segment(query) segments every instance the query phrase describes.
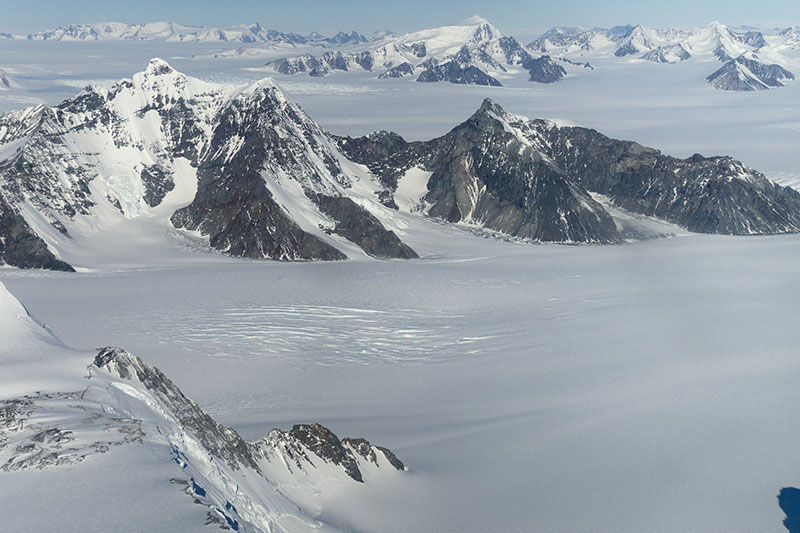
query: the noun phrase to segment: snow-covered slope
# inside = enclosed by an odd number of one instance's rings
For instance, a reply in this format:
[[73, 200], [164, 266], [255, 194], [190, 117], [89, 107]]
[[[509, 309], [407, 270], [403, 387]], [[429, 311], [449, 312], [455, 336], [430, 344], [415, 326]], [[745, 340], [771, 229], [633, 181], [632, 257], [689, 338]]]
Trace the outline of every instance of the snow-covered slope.
[[[56, 107], [37, 106], [0, 116], [0, 213], [8, 212], [8, 227], [20, 236], [18, 248], [31, 250], [46, 241], [51, 256], [40, 266], [51, 266], [59, 255], [71, 263], [90, 267], [93, 259], [80, 256], [87, 247], [100, 254], [108, 242], [123, 239], [114, 229], [147, 236], [131, 229], [145, 223], [162, 235], [174, 226], [190, 230], [183, 236], [207, 238], [212, 248], [235, 255], [281, 259], [343, 259], [349, 256], [415, 257], [414, 253], [377, 219], [387, 210], [373, 200], [382, 188], [373, 178], [343, 159], [321, 130], [268, 79], [245, 87], [210, 84], [178, 73], [163, 61], [155, 58], [143, 72], [109, 87], [91, 87]], [[0, 249], [6, 263], [15, 264], [14, 256]], [[330, 205], [335, 201], [341, 203], [334, 214]], [[136, 240], [127, 242], [128, 248], [136, 249]], [[369, 213], [362, 205], [372, 206]]]
[[505, 36], [488, 21], [480, 17], [473, 17], [456, 24], [408, 33], [397, 37], [388, 36], [381, 40], [346, 52], [339, 51], [316, 55], [309, 54], [268, 62], [266, 69], [283, 74], [305, 73], [311, 76], [325, 76], [334, 71], [347, 72], [355, 69], [378, 73], [379, 78], [393, 78], [412, 77], [421, 82], [444, 81], [455, 83], [486, 85], [502, 85], [498, 78], [526, 75], [531, 81], [548, 83], [558, 81], [567, 75], [564, 68], [546, 56], [536, 58], [527, 48], [512, 37]]
[[[72, 478], [81, 481], [84, 504], [98, 498], [105, 500], [106, 511], [113, 514], [118, 506], [142, 507], [132, 487], [120, 482], [120, 494], [98, 494], [99, 480], [91, 475], [98, 467], [123, 461], [140, 477], [151, 477], [156, 485], [168, 471], [171, 478], [160, 490], [186, 493], [183, 513], [152, 515], [156, 510], [141, 514], [140, 523], [132, 528], [142, 530], [154, 519], [174, 530], [191, 527], [175, 523], [175, 514], [194, 514], [207, 523], [243, 532], [337, 531], [341, 529], [320, 519], [327, 498], [347, 491], [348, 484], [387, 482], [406, 469], [391, 451], [360, 439], [341, 439], [319, 424], [298, 424], [288, 431], [274, 430], [257, 442], [245, 442], [235, 431], [217, 423], [158, 369], [119, 348], [104, 348], [92, 354], [69, 349], [30, 317], [25, 309], [0, 283], [0, 331], [4, 332], [0, 358], [4, 371], [0, 377], [0, 485], [16, 480], [25, 495], [38, 471], [70, 467]], [[63, 528], [69, 529], [81, 524], [83, 532], [103, 529], [80, 508], [59, 508], [57, 514]], [[28, 531], [44, 530], [49, 514], [23, 513]], [[147, 448], [156, 459], [144, 464], [138, 462], [141, 447]], [[37, 493], [27, 495], [35, 501]]]
[[242, 25], [222, 28], [184, 25], [168, 21], [131, 24], [113, 22], [65, 25], [55, 29], [29, 33], [25, 35], [9, 36], [16, 39], [70, 41], [114, 41], [129, 40], [144, 41], [159, 40], [175, 42], [220, 42], [265, 43], [283, 42], [294, 44], [352, 44], [366, 42], [367, 38], [354, 31], [347, 33], [341, 31], [329, 37], [315, 32], [305, 35], [282, 32], [265, 28], [259, 24]]

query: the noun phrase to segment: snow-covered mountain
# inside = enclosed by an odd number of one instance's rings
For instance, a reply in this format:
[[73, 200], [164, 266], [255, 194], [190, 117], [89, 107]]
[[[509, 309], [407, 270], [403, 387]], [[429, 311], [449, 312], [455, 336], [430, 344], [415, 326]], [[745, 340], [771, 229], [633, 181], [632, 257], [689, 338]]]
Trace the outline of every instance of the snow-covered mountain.
[[222, 28], [184, 25], [168, 21], [131, 24], [115, 22], [65, 25], [55, 29], [29, 33], [24, 35], [8, 36], [16, 39], [70, 41], [115, 41], [128, 40], [145, 41], [158, 40], [180, 42], [225, 42], [258, 43], [281, 42], [296, 44], [307, 44], [312, 43], [338, 45], [368, 42], [367, 38], [355, 31], [347, 33], [342, 31], [330, 36], [314, 33], [303, 35], [264, 28], [259, 23]]
[[789, 71], [777, 64], [768, 64], [760, 61], [756, 53], [747, 53], [731, 59], [722, 67], [707, 78], [710, 83], [716, 88], [724, 90], [741, 91], [754, 91], [783, 86], [787, 81], [794, 80], [795, 76]]
[[473, 116], [444, 136], [430, 141], [408, 143], [398, 136], [384, 132], [360, 138], [340, 138], [338, 142], [347, 156], [369, 167], [393, 193], [393, 201], [449, 222], [467, 222], [510, 235], [549, 241], [617, 242], [626, 237], [626, 231], [595, 198], [606, 198], [609, 206], [671, 222], [694, 232], [742, 235], [800, 232], [800, 192], [774, 184], [761, 174], [728, 157], [673, 158], [632, 142], [610, 139], [593, 130], [542, 120], [533, 120], [508, 113], [488, 99]]
[[763, 36], [757, 32], [737, 33], [717, 21], [706, 26], [687, 29], [677, 28], [650, 28], [639, 25], [633, 26], [617, 26], [611, 29], [596, 28], [592, 29], [574, 28], [552, 28], [536, 40], [530, 43], [529, 47], [538, 51], [555, 55], [585, 53], [596, 51], [610, 52], [617, 57], [637, 56], [667, 46], [679, 45], [693, 55], [712, 53], [723, 60], [740, 55], [750, 48], [764, 47]]
[[342, 72], [359, 71], [377, 72], [378, 79], [412, 77], [421, 82], [448, 81], [452, 83], [501, 86], [500, 78], [524, 75], [531, 81], [546, 83], [559, 81], [567, 74], [564, 67], [545, 56], [535, 56], [514, 38], [505, 36], [486, 19], [473, 17], [457, 24], [408, 33], [398, 37], [387, 36], [382, 40], [346, 51], [327, 52], [321, 55], [306, 54], [272, 61], [266, 64], [267, 70], [289, 75], [301, 73], [316, 77], [325, 76], [334, 71]]
[[7, 235], [1, 255], [7, 263], [21, 262], [17, 255], [40, 257], [40, 267], [64, 267], [54, 256], [75, 257], [87, 240], [92, 242], [109, 227], [124, 227], [148, 221], [164, 232], [174, 227], [205, 240], [206, 245], [232, 255], [281, 259], [343, 259], [349, 256], [412, 257], [417, 256], [378, 220], [388, 211], [372, 199], [382, 192], [380, 184], [341, 156], [322, 131], [268, 79], [241, 87], [206, 83], [177, 72], [162, 60], [153, 59], [145, 71], [109, 87], [90, 87], [56, 107], [36, 106], [0, 116], [0, 211], [5, 215], [3, 227]]
[[583, 52], [607, 47], [629, 35], [635, 26], [617, 26], [610, 29], [598, 28], [590, 29], [575, 27], [555, 27], [550, 29], [537, 39], [530, 43], [529, 48], [541, 53], [557, 53], [564, 54], [572, 52]]
[[[730, 90], [749, 90], [779, 87], [786, 81], [794, 78], [787, 68], [790, 60], [783, 53], [797, 48], [797, 33], [791, 28], [768, 33], [752, 30], [735, 30], [718, 22], [714, 22], [706, 26], [687, 29], [677, 28], [649, 28], [641, 26], [618, 26], [612, 29], [553, 28], [528, 45], [531, 49], [561, 57], [576, 59], [607, 58], [612, 57], [624, 60], [640, 60], [661, 63], [677, 63], [695, 58], [714, 58], [727, 65], [707, 78], [715, 88]], [[762, 77], [763, 72], [774, 73], [781, 69], [785, 74]]]
[[[354, 498], [350, 485], [366, 484], [379, 491], [407, 469], [391, 451], [360, 438], [342, 440], [320, 424], [300, 424], [287, 431], [275, 429], [256, 442], [247, 442], [234, 430], [219, 424], [162, 372], [120, 348], [106, 348], [93, 352], [81, 352], [68, 348], [27, 314], [27, 310], [0, 284], [0, 331], [4, 332], [0, 355], [4, 370], [0, 380], [0, 483], [35, 481], [18, 487], [30, 499], [41, 498], [50, 489], [34, 480], [41, 472], [69, 468], [71, 479], [79, 480], [85, 503], [108, 496], [99, 492], [108, 465], [124, 463], [129, 473], [137, 472], [118, 485], [120, 491], [102, 505], [111, 514], [118, 505], [142, 506], [133, 485], [143, 478], [166, 493], [173, 491], [181, 512], [149, 509], [136, 529], [146, 529], [145, 523], [157, 522], [167, 530], [192, 529], [190, 524], [175, 523], [177, 517], [196, 517], [196, 522], [244, 532], [293, 531], [341, 531], [339, 527], [320, 517], [324, 498], [344, 494]], [[86, 508], [58, 509], [59, 527], [79, 529], [87, 521]], [[46, 513], [26, 513], [26, 530], [48, 530]]]

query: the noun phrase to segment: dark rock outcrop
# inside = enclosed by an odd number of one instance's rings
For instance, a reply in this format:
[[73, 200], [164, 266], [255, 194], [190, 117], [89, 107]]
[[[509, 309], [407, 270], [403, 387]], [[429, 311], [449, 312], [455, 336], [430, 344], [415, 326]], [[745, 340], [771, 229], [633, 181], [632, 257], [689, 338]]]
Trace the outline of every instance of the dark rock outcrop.
[[385, 72], [378, 76], [379, 79], [394, 79], [403, 77], [413, 75], [414, 71], [414, 67], [408, 62], [404, 62], [389, 69]]
[[550, 57], [545, 55], [535, 59], [531, 58], [527, 60], [521, 65], [529, 71], [529, 81], [541, 83], [553, 83], [559, 81], [564, 78], [567, 74], [566, 70], [560, 65], [553, 61]]
[[147, 204], [152, 207], [158, 206], [163, 200], [167, 193], [174, 189], [174, 182], [169, 172], [158, 165], [151, 165], [142, 169], [140, 176], [142, 182], [145, 188], [144, 199]]
[[704, 157], [697, 155], [687, 159], [674, 158], [632, 142], [611, 139], [593, 130], [575, 127], [554, 128], [543, 121], [532, 121], [531, 125], [540, 132], [548, 148], [545, 153], [558, 166], [566, 171], [582, 186], [591, 191], [605, 195], [616, 205], [632, 212], [656, 217], [674, 223], [694, 232], [739, 235], [787, 233], [800, 231], [800, 193], [790, 188], [782, 187], [730, 157]]
[[342, 467], [349, 476], [359, 482], [363, 482], [362, 474], [353, 455], [346, 450], [342, 443], [330, 430], [319, 424], [297, 424], [287, 433], [288, 437], [295, 439], [312, 452], [325, 461]]
[[516, 135], [506, 127], [504, 110], [487, 99], [472, 117], [443, 137], [422, 143], [407, 143], [390, 134], [382, 134], [360, 139], [340, 139], [340, 147], [350, 157], [366, 165], [377, 174], [387, 187], [396, 187], [398, 178], [413, 166], [419, 166], [432, 173], [425, 198], [429, 215], [450, 222], [467, 222], [512, 236], [543, 241], [613, 243], [621, 240], [613, 219], [583, 188], [544, 156], [535, 145]]
[[756, 50], [758, 50], [767, 46], [767, 43], [762, 32], [756, 31], [747, 31], [741, 34], [733, 34], [739, 41], [752, 47]]
[[447, 81], [451, 83], [493, 86], [503, 86], [500, 82], [479, 68], [471, 65], [465, 66], [455, 60], [451, 60], [441, 64], [434, 64], [427, 67], [418, 77], [416, 81], [421, 82], [432, 82]]
[[417, 254], [400, 240], [394, 232], [385, 229], [379, 220], [349, 198], [319, 195], [313, 195], [312, 199], [321, 211], [337, 222], [333, 231], [362, 248], [368, 255], [378, 258], [392, 258], [407, 259], [418, 258]]
[[43, 269], [74, 272], [74, 270], [70, 265], [58, 259], [54, 255], [47, 247], [43, 240], [34, 233], [20, 214], [0, 197], [0, 265], [4, 264], [21, 268], [39, 268]]
[[430, 215], [450, 222], [469, 221], [506, 234], [541, 240], [595, 242], [616, 242], [620, 237], [608, 213], [590, 197], [589, 191], [607, 196], [614, 205], [638, 214], [656, 217], [696, 232], [740, 235], [800, 232], [800, 192], [782, 187], [730, 157], [693, 157], [686, 159], [674, 158], [632, 142], [611, 139], [595, 131], [578, 127], [560, 127], [546, 120], [531, 120], [509, 115], [488, 99], [475, 115], [443, 137], [425, 142], [408, 143], [395, 134], [383, 132], [356, 139], [338, 138], [340, 149], [352, 159], [366, 165], [390, 191], [396, 189], [398, 179], [409, 169], [416, 166], [432, 172], [425, 201]]
[[761, 90], [783, 86], [784, 82], [795, 79], [795, 75], [779, 65], [764, 63], [754, 57], [747, 57], [743, 55], [733, 59], [728, 60], [726, 64], [714, 73], [707, 77], [707, 81], [714, 87], [718, 89], [732, 91], [748, 91]]
[[[210, 156], [201, 161], [198, 171], [198, 191], [193, 203], [173, 214], [172, 221], [176, 227], [197, 230], [209, 236], [211, 246], [234, 255], [280, 259], [313, 259], [334, 260], [347, 258], [343, 253], [321, 239], [302, 230], [275, 201], [265, 184], [263, 174], [288, 173], [303, 182], [305, 194], [323, 212], [336, 221], [336, 232], [360, 246], [369, 254], [378, 257], [410, 258], [417, 255], [382, 226], [380, 222], [353, 201], [330, 190], [323, 173], [331, 173], [336, 179], [345, 179], [333, 153], [324, 149], [322, 134], [311, 121], [300, 115], [280, 97], [275, 88], [267, 88], [234, 100], [223, 113], [211, 141]], [[277, 121], [301, 132], [298, 136], [286, 136], [275, 126]], [[241, 138], [234, 153], [227, 149], [229, 142]], [[317, 157], [326, 163], [323, 170], [315, 164]]]

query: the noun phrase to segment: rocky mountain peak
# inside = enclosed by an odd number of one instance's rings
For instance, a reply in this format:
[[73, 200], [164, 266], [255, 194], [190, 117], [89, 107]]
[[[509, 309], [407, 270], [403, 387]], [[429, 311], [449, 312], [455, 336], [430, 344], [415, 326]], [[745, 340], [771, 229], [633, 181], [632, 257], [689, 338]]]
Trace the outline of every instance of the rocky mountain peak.
[[490, 98], [485, 98], [475, 114], [478, 115], [484, 115], [490, 113], [501, 117], [506, 114], [504, 109], [500, 105]]

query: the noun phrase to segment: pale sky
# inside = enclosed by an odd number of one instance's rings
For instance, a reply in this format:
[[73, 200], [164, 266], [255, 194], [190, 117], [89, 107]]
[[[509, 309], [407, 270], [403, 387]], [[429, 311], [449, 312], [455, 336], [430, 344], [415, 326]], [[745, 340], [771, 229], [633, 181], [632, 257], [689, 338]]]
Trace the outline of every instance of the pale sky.
[[618, 24], [641, 24], [649, 26], [683, 26], [704, 25], [715, 20], [732, 25], [750, 24], [772, 26], [785, 26], [800, 21], [800, 0], [771, 0], [767, 2], [732, 0], [563, 0], [559, 1], [523, 0], [294, 0], [288, 1], [256, 0], [51, 0], [1, 0], [3, 16], [0, 20], [0, 31], [25, 31], [47, 29], [65, 24], [107, 21], [134, 22], [170, 20], [187, 24], [218, 26], [258, 22], [269, 28], [303, 33], [311, 31], [356, 30], [366, 33], [385, 28], [400, 32], [451, 23], [477, 14], [488, 19], [504, 32], [512, 34], [536, 34], [554, 25], [602, 26], [606, 27]]

